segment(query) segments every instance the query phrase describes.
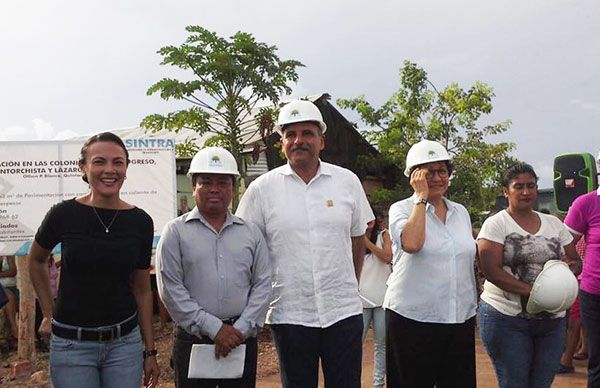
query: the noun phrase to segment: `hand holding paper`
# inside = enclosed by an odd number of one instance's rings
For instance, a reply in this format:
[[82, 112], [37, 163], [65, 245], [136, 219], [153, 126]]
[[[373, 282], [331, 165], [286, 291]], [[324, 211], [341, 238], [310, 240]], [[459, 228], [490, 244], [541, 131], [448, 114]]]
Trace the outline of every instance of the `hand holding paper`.
[[232, 326], [227, 324], [223, 324], [221, 328], [217, 334], [214, 340], [215, 344], [215, 358], [218, 359], [222, 356], [225, 357], [229, 354], [229, 352], [240, 345], [245, 340], [241, 332]]

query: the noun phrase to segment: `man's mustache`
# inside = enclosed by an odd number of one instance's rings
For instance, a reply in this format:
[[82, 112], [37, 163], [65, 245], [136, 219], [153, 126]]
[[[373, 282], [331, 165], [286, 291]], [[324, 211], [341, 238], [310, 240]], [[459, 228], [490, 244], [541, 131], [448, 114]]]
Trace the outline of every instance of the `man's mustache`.
[[309, 151], [309, 148], [304, 146], [294, 146], [296, 147], [292, 147], [291, 151], [294, 152], [292, 151], [300, 150]]

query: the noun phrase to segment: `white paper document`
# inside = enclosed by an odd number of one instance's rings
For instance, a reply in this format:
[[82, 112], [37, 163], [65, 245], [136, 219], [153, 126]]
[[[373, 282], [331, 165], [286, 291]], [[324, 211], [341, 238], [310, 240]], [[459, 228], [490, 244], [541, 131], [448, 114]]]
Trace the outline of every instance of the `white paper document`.
[[242, 344], [231, 351], [227, 356], [216, 359], [215, 354], [215, 345], [207, 344], [194, 344], [191, 350], [188, 374], [188, 378], [216, 379], [225, 378], [229, 378], [233, 379], [242, 377], [244, 368], [246, 344]]

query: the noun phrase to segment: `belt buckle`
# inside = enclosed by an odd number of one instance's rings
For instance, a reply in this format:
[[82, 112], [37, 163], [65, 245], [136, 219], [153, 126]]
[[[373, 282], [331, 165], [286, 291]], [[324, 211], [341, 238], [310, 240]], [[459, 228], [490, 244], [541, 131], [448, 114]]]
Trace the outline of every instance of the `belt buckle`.
[[233, 325], [237, 320], [240, 317], [233, 317], [231, 318], [223, 319], [222, 322], [229, 325]]
[[106, 343], [114, 341], [115, 337], [115, 334], [113, 329], [103, 329], [105, 330], [100, 330], [96, 333], [98, 333], [98, 342], [102, 343]]

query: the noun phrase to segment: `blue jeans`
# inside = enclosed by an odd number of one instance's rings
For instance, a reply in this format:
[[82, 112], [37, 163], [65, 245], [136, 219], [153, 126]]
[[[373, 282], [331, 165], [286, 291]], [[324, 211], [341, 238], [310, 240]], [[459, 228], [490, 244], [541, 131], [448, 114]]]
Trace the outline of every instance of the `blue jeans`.
[[82, 341], [67, 339], [52, 335], [50, 343], [50, 372], [53, 388], [137, 388], [141, 387], [143, 368], [143, 359], [142, 355], [143, 347], [139, 327], [135, 327], [130, 333], [111, 342], [102, 343], [91, 341]]
[[485, 302], [481, 300], [479, 309], [480, 317], [480, 332], [481, 338], [494, 366], [500, 388], [545, 388], [550, 387], [560, 363], [560, 359], [564, 348], [566, 332], [566, 318], [546, 319], [528, 319], [506, 315], [501, 313]]
[[600, 296], [588, 293], [584, 291], [580, 290], [579, 294], [580, 300], [580, 306], [581, 316], [587, 339], [589, 360], [588, 361], [588, 388], [595, 388], [600, 387]]
[[362, 339], [364, 343], [370, 323], [373, 322], [374, 342], [374, 359], [373, 382], [373, 387], [382, 387], [384, 383], [386, 371], [385, 338], [385, 310], [381, 307], [377, 307], [373, 308], [363, 308], [363, 330]]
[[274, 341], [279, 358], [282, 384], [283, 388], [316, 388], [318, 384], [319, 357], [321, 361], [326, 388], [360, 388], [361, 382], [362, 348], [361, 336], [363, 329], [362, 313], [342, 320], [326, 328], [309, 327], [290, 324], [271, 324], [271, 329]]

